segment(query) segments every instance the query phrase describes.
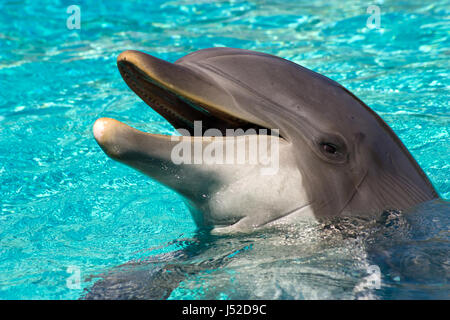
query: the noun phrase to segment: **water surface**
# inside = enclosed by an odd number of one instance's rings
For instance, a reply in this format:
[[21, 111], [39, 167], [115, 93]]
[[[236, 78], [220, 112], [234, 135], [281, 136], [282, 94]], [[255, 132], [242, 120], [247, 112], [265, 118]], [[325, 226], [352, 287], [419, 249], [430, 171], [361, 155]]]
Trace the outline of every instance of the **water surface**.
[[[323, 298], [342, 299], [365, 298], [446, 298], [449, 292], [448, 223], [449, 202], [434, 201], [414, 209], [408, 218], [396, 214], [377, 221], [339, 222], [345, 226], [306, 225], [233, 238], [213, 238], [198, 233], [187, 209], [176, 194], [144, 176], [107, 158], [94, 141], [91, 128], [96, 118], [105, 116], [115, 118], [142, 130], [167, 134], [174, 133], [174, 129], [130, 90], [121, 78], [115, 64], [117, 55], [125, 49], [141, 50], [172, 62], [192, 51], [208, 47], [225, 46], [256, 50], [284, 57], [340, 82], [376, 111], [394, 129], [432, 181], [442, 198], [450, 198], [449, 79], [449, 1], [380, 2], [381, 24], [379, 29], [367, 28], [367, 2], [313, 1], [122, 1], [113, 0], [104, 2], [78, 1], [81, 11], [81, 30], [68, 30], [66, 9], [73, 1], [0, 1], [0, 299], [78, 299], [101, 275], [133, 260], [138, 269], [152, 274], [166, 267], [153, 261], [164, 259], [179, 270], [181, 276], [166, 280], [167, 287], [176, 286], [167, 296], [174, 299], [195, 298]], [[381, 270], [381, 289], [365, 289], [360, 286], [372, 264]], [[82, 281], [79, 289], [67, 284], [74, 270], [79, 270]], [[124, 297], [140, 290], [132, 286], [121, 291]]]

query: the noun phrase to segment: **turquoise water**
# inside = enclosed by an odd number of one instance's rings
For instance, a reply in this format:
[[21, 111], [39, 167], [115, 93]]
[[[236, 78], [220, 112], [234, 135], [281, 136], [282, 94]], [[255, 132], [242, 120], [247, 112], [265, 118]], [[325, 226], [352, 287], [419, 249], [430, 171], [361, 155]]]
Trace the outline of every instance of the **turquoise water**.
[[[340, 82], [370, 106], [394, 129], [432, 181], [442, 198], [450, 199], [450, 107], [449, 102], [450, 2], [380, 1], [381, 18], [379, 30], [366, 27], [368, 17], [366, 0], [344, 3], [336, 1], [120, 1], [112, 0], [103, 2], [77, 1], [81, 9], [81, 30], [70, 30], [66, 28], [67, 8], [73, 1], [0, 1], [0, 299], [78, 299], [106, 272], [132, 260], [141, 262], [144, 270], [157, 270], [152, 261], [159, 257], [187, 266], [203, 266], [185, 273], [168, 298], [297, 298], [449, 298], [450, 267], [448, 256], [448, 202], [437, 201], [415, 209], [407, 220], [395, 214], [377, 222], [376, 232], [368, 234], [358, 229], [359, 223], [348, 223], [343, 236], [331, 226], [303, 226], [302, 231], [292, 229], [232, 238], [212, 238], [199, 234], [184, 204], [176, 194], [144, 176], [107, 158], [94, 141], [91, 128], [96, 118], [104, 116], [115, 118], [142, 130], [170, 134], [175, 130], [131, 91], [120, 77], [114, 60], [125, 49], [141, 50], [172, 62], [195, 50], [217, 46], [237, 47], [271, 53], [291, 60]], [[381, 289], [366, 291], [357, 288], [369, 264], [378, 264], [382, 273]], [[66, 285], [76, 268], [80, 272], [81, 284], [77, 289]], [[184, 250], [191, 252], [181, 258], [177, 255]], [[205, 266], [204, 261], [217, 262]]]

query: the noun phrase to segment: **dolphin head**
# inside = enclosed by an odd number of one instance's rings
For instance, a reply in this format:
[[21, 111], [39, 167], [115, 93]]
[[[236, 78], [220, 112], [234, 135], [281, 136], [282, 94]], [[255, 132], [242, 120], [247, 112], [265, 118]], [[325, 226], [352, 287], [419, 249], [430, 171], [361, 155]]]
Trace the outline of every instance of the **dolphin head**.
[[[287, 60], [263, 53], [231, 48], [213, 48], [197, 51], [171, 63], [137, 51], [125, 51], [117, 58], [118, 68], [127, 85], [149, 105], [180, 131], [181, 138], [141, 132], [113, 119], [103, 118], [97, 120], [94, 126], [94, 136], [101, 147], [110, 157], [141, 171], [171, 188], [183, 196], [198, 224], [225, 231], [244, 230], [300, 216], [313, 216], [317, 218], [340, 215], [367, 215], [376, 214], [386, 209], [405, 209], [438, 196], [424, 173], [399, 139], [382, 119], [349, 91], [332, 80]], [[267, 161], [251, 161], [254, 150], [267, 150], [272, 170], [265, 172]], [[244, 154], [243, 160], [234, 152], [227, 161], [217, 161], [217, 157], [228, 145]], [[214, 161], [197, 161], [191, 157], [198, 149], [207, 150]], [[255, 141], [257, 149], [252, 149], [251, 141]], [[201, 129], [195, 126], [201, 122]]]

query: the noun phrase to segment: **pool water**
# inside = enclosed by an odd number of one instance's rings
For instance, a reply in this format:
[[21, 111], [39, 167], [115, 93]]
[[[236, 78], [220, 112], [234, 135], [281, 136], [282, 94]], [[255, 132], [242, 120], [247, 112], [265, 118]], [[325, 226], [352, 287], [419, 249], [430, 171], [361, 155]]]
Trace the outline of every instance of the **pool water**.
[[[234, 1], [179, 0], [169, 1], [76, 1], [81, 10], [81, 29], [68, 30], [66, 22], [70, 15], [66, 11], [73, 1], [5, 1], [0, 3], [0, 299], [76, 299], [86, 296], [98, 297], [196, 299], [266, 298], [271, 299], [435, 299], [448, 299], [450, 274], [448, 200], [438, 200], [418, 206], [406, 214], [391, 211], [375, 221], [344, 220], [337, 223], [287, 226], [248, 235], [215, 237], [199, 232], [179, 196], [145, 176], [107, 158], [95, 142], [91, 128], [97, 118], [105, 116], [120, 120], [139, 129], [156, 133], [175, 134], [175, 130], [131, 91], [120, 77], [115, 61], [119, 53], [127, 49], [141, 50], [171, 62], [201, 48], [224, 46], [262, 51], [286, 58], [340, 82], [372, 108], [392, 127], [430, 178], [442, 199], [450, 199], [450, 107], [449, 103], [450, 1], [373, 1], [380, 9], [380, 28], [368, 28], [367, 1]], [[374, 269], [380, 281], [363, 286]], [[110, 291], [107, 286], [118, 282], [124, 284]]]

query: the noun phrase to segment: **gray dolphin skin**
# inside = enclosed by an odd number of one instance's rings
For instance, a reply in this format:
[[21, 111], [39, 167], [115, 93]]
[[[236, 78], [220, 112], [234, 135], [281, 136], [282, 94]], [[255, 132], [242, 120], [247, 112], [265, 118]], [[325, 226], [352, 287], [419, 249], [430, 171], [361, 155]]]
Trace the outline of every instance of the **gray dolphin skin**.
[[[247, 162], [236, 164], [199, 163], [174, 163], [171, 153], [179, 142], [168, 136], [141, 132], [113, 119], [103, 118], [96, 120], [93, 130], [95, 138], [105, 153], [113, 159], [139, 170], [180, 194], [186, 202], [198, 226], [212, 228], [214, 232], [248, 231], [254, 228], [309, 217], [320, 219], [332, 216], [361, 216], [376, 215], [388, 209], [404, 210], [439, 196], [425, 174], [400, 140], [383, 120], [359, 99], [341, 85], [328, 78], [287, 60], [264, 53], [230, 48], [213, 48], [197, 51], [171, 63], [138, 51], [125, 51], [118, 57], [117, 64], [122, 77], [133, 91], [177, 129], [184, 135], [183, 140], [193, 144], [223, 146], [231, 137], [225, 137], [226, 130], [241, 128], [248, 131], [279, 129], [279, 136], [269, 136], [269, 147], [277, 143], [279, 161], [277, 174], [261, 175], [261, 164]], [[234, 137], [237, 144], [244, 143], [246, 155], [252, 153], [246, 142], [253, 134], [245, 134]], [[223, 136], [209, 137], [207, 130], [216, 128]], [[194, 121], [201, 121], [203, 132], [195, 132]]]

